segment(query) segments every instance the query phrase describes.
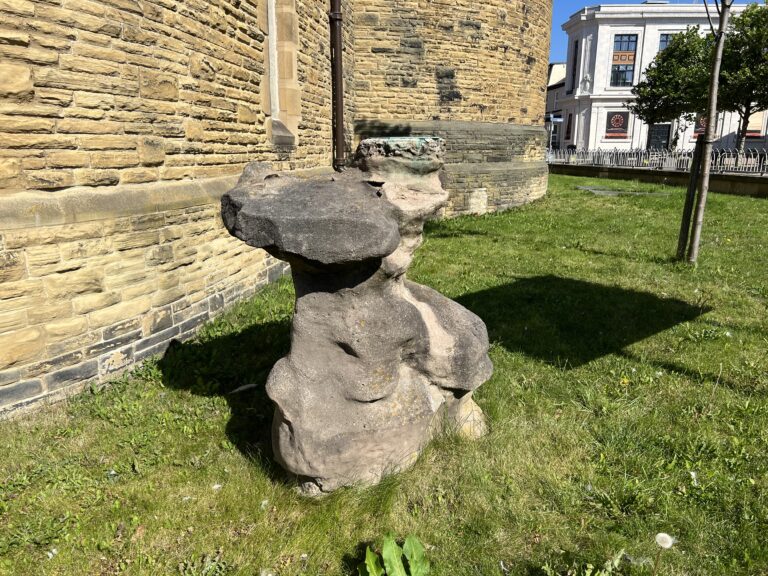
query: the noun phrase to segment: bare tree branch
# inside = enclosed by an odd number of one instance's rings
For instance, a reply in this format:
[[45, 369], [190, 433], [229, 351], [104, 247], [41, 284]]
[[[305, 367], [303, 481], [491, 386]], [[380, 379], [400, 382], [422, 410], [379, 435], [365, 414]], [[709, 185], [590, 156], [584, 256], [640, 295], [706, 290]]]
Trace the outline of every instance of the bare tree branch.
[[[703, 0], [708, 20], [711, 31], [713, 38], [717, 37], [714, 27], [712, 19], [710, 14], [707, 0]], [[714, 1], [717, 3], [717, 0]], [[718, 8], [718, 12], [719, 14], [719, 10]]]

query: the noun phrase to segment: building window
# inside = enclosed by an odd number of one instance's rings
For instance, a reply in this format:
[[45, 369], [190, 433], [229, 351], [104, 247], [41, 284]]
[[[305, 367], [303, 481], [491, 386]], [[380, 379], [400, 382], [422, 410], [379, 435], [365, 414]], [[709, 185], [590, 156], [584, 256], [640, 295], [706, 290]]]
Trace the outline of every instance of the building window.
[[633, 85], [634, 73], [635, 56], [637, 44], [637, 34], [617, 34], [614, 38], [614, 46], [612, 58], [611, 75], [610, 85], [614, 87], [627, 87]]
[[705, 134], [708, 120], [705, 114], [697, 113], [695, 117], [694, 126], [694, 131], [693, 138], [697, 139]]
[[669, 44], [673, 35], [673, 34], [668, 33], [664, 33], [660, 35], [659, 46], [659, 51], [661, 51], [665, 49]]
[[285, 146], [293, 146], [297, 144], [298, 129], [301, 118], [301, 96], [298, 78], [298, 19], [296, 13], [295, 0], [268, 0], [262, 3], [260, 18], [266, 20], [267, 41], [265, 59], [265, 83], [269, 90], [262, 90], [262, 95], [266, 100], [264, 108], [268, 112], [267, 131], [273, 144]]
[[633, 85], [634, 65], [613, 65], [611, 71], [611, 86], [618, 87], [625, 87]]
[[571, 70], [570, 87], [568, 91], [568, 94], [572, 93], [575, 88], [577, 79], [578, 55], [578, 47], [579, 43], [577, 39], [573, 45], [573, 53], [571, 66]]
[[614, 52], [630, 52], [634, 53], [636, 51], [637, 39], [637, 34], [617, 34], [614, 38]]
[[567, 119], [566, 127], [565, 132], [565, 140], [571, 140], [572, 132], [572, 121], [573, 115], [569, 112]]
[[747, 127], [746, 136], [747, 139], [759, 139], [763, 138], [765, 134], [763, 130], [764, 122], [765, 112], [761, 111], [757, 112], [751, 114]]

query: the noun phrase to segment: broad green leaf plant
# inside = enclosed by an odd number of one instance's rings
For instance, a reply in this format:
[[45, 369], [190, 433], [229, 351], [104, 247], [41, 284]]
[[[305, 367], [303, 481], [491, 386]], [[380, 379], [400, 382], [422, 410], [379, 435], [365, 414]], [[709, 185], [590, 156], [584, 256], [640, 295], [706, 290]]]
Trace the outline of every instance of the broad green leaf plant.
[[406, 538], [402, 548], [397, 543], [393, 535], [387, 535], [383, 541], [380, 555], [367, 546], [365, 560], [358, 567], [358, 576], [428, 576], [430, 569], [430, 564], [425, 555], [424, 547], [415, 536], [411, 535]]

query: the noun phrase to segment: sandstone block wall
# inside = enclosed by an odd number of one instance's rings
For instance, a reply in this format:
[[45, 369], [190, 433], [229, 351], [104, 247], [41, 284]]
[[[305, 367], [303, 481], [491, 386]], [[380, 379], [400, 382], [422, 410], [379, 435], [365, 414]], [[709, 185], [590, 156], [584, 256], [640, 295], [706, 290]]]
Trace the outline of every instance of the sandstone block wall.
[[510, 123], [524, 125], [541, 125], [544, 112], [552, 3], [547, 1], [529, 2], [522, 0], [486, 0], [482, 2], [467, 0], [366, 0], [355, 13], [356, 74], [355, 83], [359, 119], [434, 120], [455, 120]]
[[536, 126], [523, 126], [512, 124], [463, 121], [415, 121], [389, 120], [367, 121], [363, 120], [356, 123], [356, 135], [361, 138], [385, 134], [390, 135], [439, 136], [446, 140], [445, 163], [442, 173], [443, 186], [450, 194], [449, 203], [446, 209], [446, 215], [479, 214], [502, 210], [538, 199], [546, 193], [548, 169], [543, 156], [546, 138], [546, 132]]
[[[218, 200], [249, 161], [268, 161], [280, 170], [330, 165], [330, 80], [327, 17], [323, 3], [298, 1], [289, 7], [297, 57], [283, 73], [299, 83], [298, 146], [274, 146], [268, 134], [270, 108], [263, 104], [267, 34], [265, 0], [1, 0], [0, 5], [0, 411], [63, 394], [104, 378], [150, 355], [161, 352], [171, 339], [187, 337], [210, 316], [285, 271], [281, 264], [231, 238], [221, 225]], [[347, 67], [352, 68], [351, 34], [347, 32]], [[280, 9], [284, 14], [289, 3], [281, 0]]]
[[401, 134], [438, 135], [446, 139], [447, 151], [444, 185], [451, 195], [448, 214], [477, 213], [508, 208], [541, 197], [546, 191], [547, 169], [544, 158], [546, 135], [543, 126], [552, 2], [525, 2], [521, 0], [490, 0], [480, 3], [463, 0], [369, 0], [355, 15], [356, 66], [355, 79], [357, 137]]
[[[277, 141], [271, 131], [269, 92], [267, 0], [0, 0], [0, 411], [80, 389], [163, 349], [171, 339], [187, 337], [212, 314], [285, 271], [271, 258], [228, 237], [220, 221], [218, 200], [249, 161], [270, 162], [275, 170], [316, 170], [331, 164], [331, 89], [327, 1], [276, 0], [280, 107], [295, 135], [295, 146]], [[347, 139], [351, 150], [362, 135], [382, 135], [373, 129], [408, 123], [407, 134], [437, 134], [447, 139], [449, 161], [443, 178], [452, 195], [451, 213], [482, 212], [518, 204], [544, 193], [543, 116], [550, 3], [494, 0], [477, 5], [466, 0], [343, 0], [345, 23], [344, 49]]]
[[[34, 199], [37, 211], [20, 217], [13, 211], [18, 204], [0, 198], [0, 412], [50, 396], [56, 396], [102, 380], [144, 358], [163, 352], [171, 339], [189, 338], [197, 327], [222, 309], [284, 273], [283, 264], [231, 237], [221, 225], [219, 197], [235, 183], [232, 177], [198, 182], [123, 188], [111, 192], [74, 189], [56, 197]], [[35, 220], [46, 222], [45, 226], [30, 225]]]
[[281, 163], [281, 167], [300, 168], [326, 164], [330, 153], [330, 81], [325, 5], [318, 2], [297, 2], [296, 9], [300, 47], [297, 77], [304, 93], [301, 97], [300, 147], [290, 150], [276, 148], [268, 139], [261, 91], [265, 65], [266, 18], [258, 18], [257, 0], [230, 2], [226, 0], [3, 0], [0, 9], [0, 196], [27, 189], [59, 190], [74, 186], [105, 186], [236, 174], [253, 158]]

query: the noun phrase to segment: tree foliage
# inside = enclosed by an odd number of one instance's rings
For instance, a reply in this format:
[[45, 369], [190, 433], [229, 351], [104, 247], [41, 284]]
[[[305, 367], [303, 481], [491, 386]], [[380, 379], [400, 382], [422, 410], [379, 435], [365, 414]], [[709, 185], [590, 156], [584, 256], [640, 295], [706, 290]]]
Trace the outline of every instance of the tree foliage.
[[667, 48], [658, 53], [645, 72], [645, 78], [632, 89], [635, 100], [627, 103], [628, 108], [648, 125], [672, 121], [682, 117], [692, 120], [693, 114], [704, 111], [706, 107], [709, 64], [713, 41], [710, 37], [700, 35], [698, 25], [673, 36]]
[[[707, 92], [714, 41], [710, 34], [701, 36], [698, 25], [673, 36], [667, 48], [660, 52], [646, 70], [644, 79], [633, 88], [632, 92], [636, 99], [627, 103], [629, 109], [647, 124], [669, 122], [682, 118], [691, 121], [694, 114], [704, 112], [707, 100]], [[726, 37], [720, 77], [718, 110], [738, 113], [741, 119], [739, 141], [742, 145], [751, 113], [768, 109], [768, 6], [753, 4], [732, 19]]]
[[738, 141], [743, 144], [746, 133], [750, 115], [754, 112], [768, 109], [768, 7], [751, 4], [741, 15], [734, 17], [726, 40], [723, 57], [723, 68], [721, 72], [721, 84], [719, 92], [720, 109], [738, 113], [741, 118], [741, 128]]

